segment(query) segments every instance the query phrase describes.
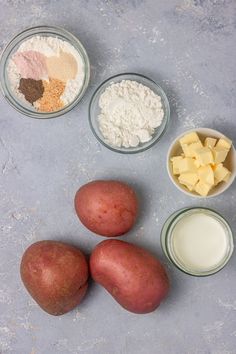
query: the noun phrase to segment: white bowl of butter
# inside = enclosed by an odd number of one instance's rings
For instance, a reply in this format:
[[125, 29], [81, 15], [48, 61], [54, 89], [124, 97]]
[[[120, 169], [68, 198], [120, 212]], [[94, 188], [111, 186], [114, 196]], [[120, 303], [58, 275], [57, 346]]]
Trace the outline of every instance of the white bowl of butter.
[[174, 140], [169, 149], [167, 155], [167, 168], [169, 176], [171, 180], [177, 188], [186, 194], [194, 197], [203, 198], [207, 198], [219, 195], [229, 188], [236, 176], [236, 152], [231, 140], [221, 133], [215, 130], [207, 128], [197, 128], [185, 132], [180, 135]]

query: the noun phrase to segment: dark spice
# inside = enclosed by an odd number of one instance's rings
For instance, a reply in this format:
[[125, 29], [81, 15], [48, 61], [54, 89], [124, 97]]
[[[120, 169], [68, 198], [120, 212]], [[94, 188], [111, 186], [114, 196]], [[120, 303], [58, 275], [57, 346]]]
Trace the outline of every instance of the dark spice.
[[42, 80], [38, 80], [21, 78], [20, 81], [19, 87], [19, 91], [24, 95], [26, 100], [32, 104], [36, 101], [43, 96], [44, 88]]

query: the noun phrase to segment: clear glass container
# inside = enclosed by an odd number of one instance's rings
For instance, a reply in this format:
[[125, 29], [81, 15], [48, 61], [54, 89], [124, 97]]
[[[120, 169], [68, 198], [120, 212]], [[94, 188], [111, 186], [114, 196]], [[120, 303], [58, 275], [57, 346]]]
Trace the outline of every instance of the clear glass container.
[[[0, 75], [1, 89], [4, 96], [9, 103], [11, 105], [18, 111], [23, 114], [33, 118], [53, 118], [65, 114], [75, 107], [82, 98], [88, 86], [90, 75], [90, 68], [89, 59], [83, 46], [75, 36], [62, 28], [45, 26], [39, 26], [26, 29], [13, 38], [7, 45], [2, 54], [0, 62]], [[48, 36], [58, 38], [69, 43], [77, 50], [81, 57], [84, 68], [84, 79], [81, 88], [73, 101], [58, 111], [48, 112], [43, 112], [37, 111], [34, 107], [24, 103], [24, 102], [17, 98], [11, 88], [10, 81], [8, 77], [7, 69], [9, 61], [12, 56], [23, 42], [36, 35], [45, 37]]]
[[[208, 208], [198, 207], [194, 207], [190, 208], [185, 208], [177, 211], [170, 216], [166, 221], [162, 229], [161, 234], [161, 244], [163, 251], [168, 259], [179, 269], [185, 273], [195, 276], [208, 276], [216, 273], [222, 269], [228, 262], [232, 255], [234, 247], [233, 234], [231, 229], [228, 223], [220, 214], [213, 210]], [[203, 213], [212, 217], [219, 222], [224, 229], [227, 241], [227, 247], [224, 256], [218, 264], [214, 267], [210, 269], [206, 269], [199, 271], [195, 269], [188, 267], [180, 261], [174, 250], [173, 233], [175, 227], [178, 223], [181, 220], [185, 217], [199, 212]]]
[[[140, 74], [132, 73], [123, 73], [111, 77], [106, 80], [97, 88], [92, 97], [90, 102], [89, 109], [89, 120], [91, 129], [93, 133], [100, 143], [101, 143], [106, 147], [115, 152], [126, 154], [136, 153], [144, 151], [148, 149], [158, 142], [165, 132], [168, 126], [169, 121], [170, 117], [170, 109], [168, 100], [166, 95], [162, 88], [152, 80], [147, 77]], [[123, 147], [118, 147], [110, 145], [106, 142], [99, 128], [98, 120], [98, 116], [100, 112], [99, 101], [101, 95], [106, 89], [109, 86], [113, 83], [117, 83], [123, 80], [129, 80], [136, 81], [148, 87], [155, 93], [161, 97], [162, 106], [164, 111], [164, 116], [161, 125], [157, 128], [156, 128], [151, 140], [145, 143], [140, 144], [136, 147], [131, 147], [127, 148]]]

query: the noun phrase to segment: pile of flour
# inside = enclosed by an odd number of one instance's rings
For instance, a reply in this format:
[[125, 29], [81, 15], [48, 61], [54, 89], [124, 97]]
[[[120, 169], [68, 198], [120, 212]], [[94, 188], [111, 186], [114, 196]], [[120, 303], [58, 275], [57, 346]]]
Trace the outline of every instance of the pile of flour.
[[[25, 41], [20, 45], [16, 53], [20, 52], [31, 51], [35, 51], [40, 53], [48, 57], [57, 56], [59, 57], [61, 52], [69, 53], [69, 54], [73, 55], [77, 63], [78, 70], [75, 79], [71, 80], [68, 80], [64, 91], [61, 97], [61, 99], [66, 106], [73, 101], [81, 89], [83, 85], [85, 73], [84, 70], [84, 65], [81, 57], [79, 53], [70, 43], [60, 39], [56, 37], [44, 36], [40, 36], [36, 35]], [[27, 104], [29, 104], [25, 99], [23, 94], [20, 93], [18, 89], [19, 88], [20, 76], [17, 69], [16, 65], [12, 59], [10, 59], [8, 65], [7, 71], [13, 93], [21, 100], [22, 100]]]
[[107, 143], [117, 147], [135, 147], [142, 143], [147, 142], [151, 140], [156, 128], [161, 125], [164, 115], [161, 101], [161, 97], [156, 94], [149, 88], [135, 81], [128, 80], [124, 80], [118, 83], [114, 83], [107, 87], [100, 97], [99, 104], [101, 111], [98, 117], [99, 128]]

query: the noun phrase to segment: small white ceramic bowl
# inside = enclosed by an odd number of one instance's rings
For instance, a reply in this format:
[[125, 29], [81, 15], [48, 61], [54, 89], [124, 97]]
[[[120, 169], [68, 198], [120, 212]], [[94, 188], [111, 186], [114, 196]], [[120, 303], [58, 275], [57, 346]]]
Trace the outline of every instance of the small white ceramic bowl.
[[181, 191], [187, 195], [198, 198], [207, 198], [217, 196], [227, 190], [233, 182], [236, 176], [236, 152], [234, 146], [232, 145], [230, 150], [224, 163], [224, 166], [228, 168], [231, 172], [231, 176], [227, 182], [222, 182], [212, 189], [206, 197], [201, 196], [195, 192], [190, 192], [184, 185], [180, 184], [178, 180], [178, 176], [175, 176], [172, 171], [172, 167], [170, 159], [174, 156], [178, 156], [183, 152], [179, 142], [179, 139], [188, 133], [192, 132], [196, 132], [199, 136], [202, 142], [206, 137], [218, 138], [217, 139], [225, 137], [226, 136], [216, 130], [207, 128], [195, 128], [197, 129], [192, 129], [184, 132], [175, 139], [171, 145], [168, 151], [167, 156], [167, 168], [168, 174], [171, 180], [176, 187]]

